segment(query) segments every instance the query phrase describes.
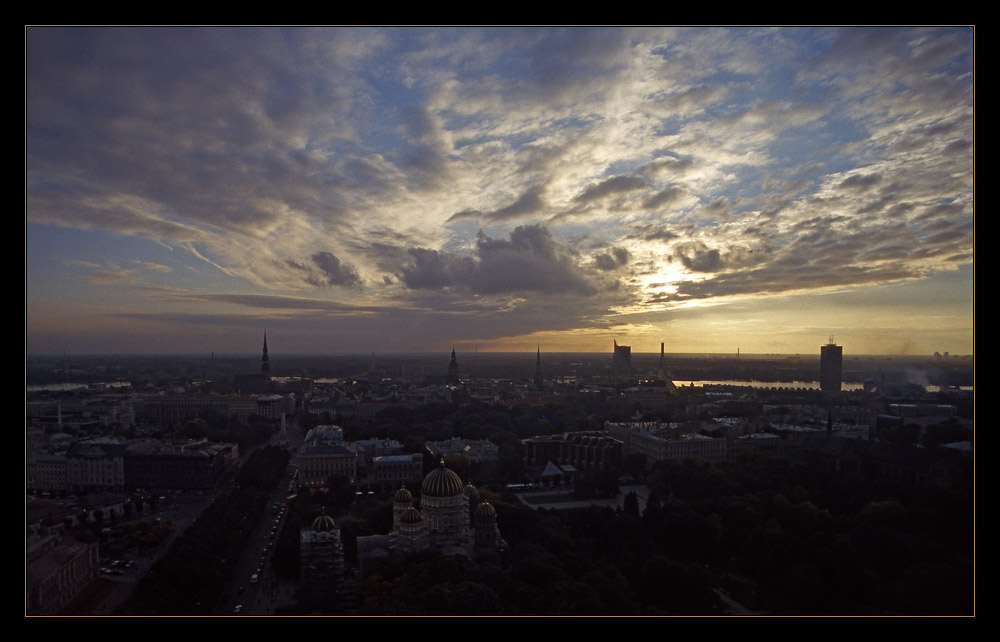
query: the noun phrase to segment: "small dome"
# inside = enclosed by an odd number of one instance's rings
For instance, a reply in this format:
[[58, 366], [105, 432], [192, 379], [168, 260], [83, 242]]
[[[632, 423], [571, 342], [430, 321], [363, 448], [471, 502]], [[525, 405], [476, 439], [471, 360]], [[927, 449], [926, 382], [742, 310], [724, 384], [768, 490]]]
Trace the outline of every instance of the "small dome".
[[394, 502], [399, 503], [412, 503], [413, 498], [411, 492], [404, 487], [402, 487], [398, 490], [397, 490], [394, 496]]
[[419, 510], [412, 506], [404, 511], [400, 519], [401, 523], [406, 524], [419, 524], [422, 520], [422, 516]]
[[475, 517], [479, 518], [486, 517], [493, 517], [496, 515], [496, 511], [494, 507], [488, 502], [483, 502], [476, 507], [475, 513]]
[[438, 467], [432, 471], [424, 478], [421, 488], [421, 495], [429, 497], [454, 497], [463, 495], [463, 487], [460, 477], [454, 472], [445, 468], [443, 458]]
[[479, 494], [477, 489], [470, 483], [465, 486], [463, 493], [464, 497], [468, 500], [472, 500], [474, 504], [474, 501], [478, 500]]
[[324, 514], [316, 517], [312, 524], [311, 529], [315, 531], [323, 532], [327, 532], [335, 530], [335, 523], [332, 517]]

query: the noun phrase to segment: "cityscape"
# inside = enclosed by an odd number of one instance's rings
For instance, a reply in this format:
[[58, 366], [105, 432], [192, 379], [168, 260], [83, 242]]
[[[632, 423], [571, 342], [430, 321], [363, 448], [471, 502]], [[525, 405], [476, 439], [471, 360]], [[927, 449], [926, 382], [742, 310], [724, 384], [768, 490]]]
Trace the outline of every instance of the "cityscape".
[[[820, 346], [818, 358], [733, 355], [636, 354], [616, 341], [607, 354], [460, 354], [385, 356], [280, 356], [274, 336], [257, 357], [28, 357], [27, 464], [28, 614], [164, 615], [593, 614], [970, 614], [972, 601], [972, 526], [973, 360], [944, 354], [920, 358], [853, 357], [833, 342]], [[412, 565], [422, 569], [420, 581], [407, 579]]]
[[909, 616], [975, 616], [974, 28], [729, 28], [29, 27], [25, 29], [26, 160], [25, 233], [25, 616]]

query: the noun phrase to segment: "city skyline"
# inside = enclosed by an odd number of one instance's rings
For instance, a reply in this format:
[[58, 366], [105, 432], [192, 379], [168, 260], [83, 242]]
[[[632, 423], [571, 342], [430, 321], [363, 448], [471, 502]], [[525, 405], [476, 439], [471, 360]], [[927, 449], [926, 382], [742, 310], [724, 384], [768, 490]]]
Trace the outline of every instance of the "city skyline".
[[490, 351], [609, 352], [614, 339], [640, 353], [669, 352], [815, 353], [830, 335], [851, 354], [974, 353], [974, 57], [972, 28], [486, 28], [28, 28], [25, 33], [26, 185], [26, 353], [254, 353], [266, 328], [275, 353]]

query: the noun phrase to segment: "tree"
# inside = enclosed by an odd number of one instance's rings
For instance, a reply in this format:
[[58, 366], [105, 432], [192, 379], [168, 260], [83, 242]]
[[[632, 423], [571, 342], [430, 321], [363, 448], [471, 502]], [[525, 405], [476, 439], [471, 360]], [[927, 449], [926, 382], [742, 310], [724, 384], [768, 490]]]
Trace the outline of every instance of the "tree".
[[624, 496], [623, 511], [626, 515], [631, 515], [637, 518], [639, 517], [639, 504], [637, 495], [633, 490]]

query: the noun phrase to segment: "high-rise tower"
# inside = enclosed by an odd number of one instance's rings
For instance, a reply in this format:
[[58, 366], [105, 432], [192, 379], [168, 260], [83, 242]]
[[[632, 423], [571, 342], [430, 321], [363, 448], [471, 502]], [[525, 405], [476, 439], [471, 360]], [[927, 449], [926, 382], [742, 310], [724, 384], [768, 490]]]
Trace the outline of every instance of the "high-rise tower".
[[613, 375], [619, 377], [627, 377], [631, 376], [632, 369], [631, 358], [631, 346], [619, 345], [614, 339], [614, 350], [612, 364]]
[[832, 335], [828, 344], [821, 347], [820, 372], [820, 386], [822, 391], [827, 392], [837, 392], [841, 391], [843, 367], [843, 347], [835, 344]]

